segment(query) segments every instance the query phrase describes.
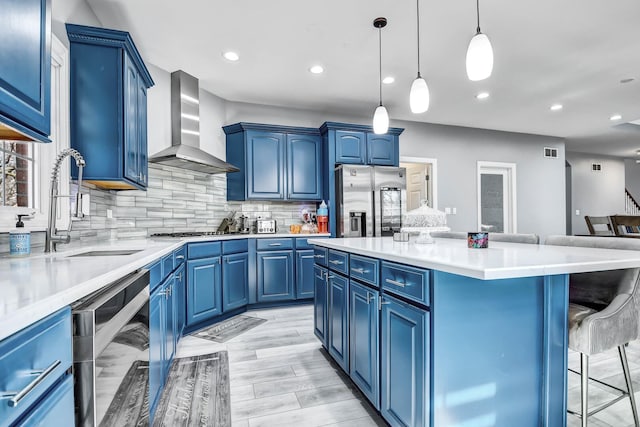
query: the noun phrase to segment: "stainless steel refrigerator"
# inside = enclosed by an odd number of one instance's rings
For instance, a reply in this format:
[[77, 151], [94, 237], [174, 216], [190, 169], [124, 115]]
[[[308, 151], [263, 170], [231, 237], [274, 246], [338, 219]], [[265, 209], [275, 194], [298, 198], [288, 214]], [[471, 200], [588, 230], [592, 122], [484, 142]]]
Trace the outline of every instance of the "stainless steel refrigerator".
[[349, 165], [339, 165], [335, 170], [337, 226], [336, 237], [359, 237], [390, 236], [399, 231], [402, 225], [402, 217], [406, 208], [406, 168], [379, 166]]

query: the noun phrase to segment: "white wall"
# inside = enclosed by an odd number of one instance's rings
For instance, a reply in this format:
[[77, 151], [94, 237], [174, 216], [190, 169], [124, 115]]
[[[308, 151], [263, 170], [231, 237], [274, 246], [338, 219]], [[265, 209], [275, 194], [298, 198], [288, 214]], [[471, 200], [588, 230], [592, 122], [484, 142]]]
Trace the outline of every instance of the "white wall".
[[640, 164], [636, 163], [636, 159], [624, 159], [625, 175], [625, 188], [629, 191], [636, 201], [640, 202]]
[[[605, 216], [624, 213], [625, 164], [623, 159], [576, 152], [567, 152], [567, 160], [571, 166], [572, 185], [572, 210], [573, 214], [572, 229], [572, 234], [589, 234], [584, 218], [585, 215], [598, 216]], [[592, 163], [600, 163], [603, 169], [599, 172], [592, 172]], [[576, 210], [580, 211], [579, 215], [575, 215]]]
[[85, 0], [52, 0], [52, 32], [67, 46], [69, 45], [66, 33], [65, 23], [102, 27], [101, 23], [93, 11], [86, 2]]

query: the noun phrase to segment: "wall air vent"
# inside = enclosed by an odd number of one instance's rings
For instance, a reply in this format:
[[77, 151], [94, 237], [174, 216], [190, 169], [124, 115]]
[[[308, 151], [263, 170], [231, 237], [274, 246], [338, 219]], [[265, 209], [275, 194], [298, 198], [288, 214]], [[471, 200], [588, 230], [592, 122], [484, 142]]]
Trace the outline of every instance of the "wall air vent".
[[547, 158], [557, 158], [558, 156], [558, 149], [556, 148], [544, 147], [544, 157]]
[[602, 165], [598, 163], [593, 163], [592, 166], [592, 171], [596, 172], [600, 172], [602, 169]]

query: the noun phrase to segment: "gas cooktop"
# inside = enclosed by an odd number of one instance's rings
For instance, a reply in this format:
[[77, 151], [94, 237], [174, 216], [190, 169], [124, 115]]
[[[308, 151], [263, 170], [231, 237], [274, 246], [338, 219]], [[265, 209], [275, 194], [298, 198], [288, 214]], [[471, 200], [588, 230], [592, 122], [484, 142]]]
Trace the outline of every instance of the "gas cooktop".
[[215, 231], [199, 232], [185, 232], [163, 233], [159, 233], [151, 234], [150, 238], [151, 237], [188, 237], [209, 236], [217, 235], [232, 234], [236, 233], [227, 233], [220, 231]]

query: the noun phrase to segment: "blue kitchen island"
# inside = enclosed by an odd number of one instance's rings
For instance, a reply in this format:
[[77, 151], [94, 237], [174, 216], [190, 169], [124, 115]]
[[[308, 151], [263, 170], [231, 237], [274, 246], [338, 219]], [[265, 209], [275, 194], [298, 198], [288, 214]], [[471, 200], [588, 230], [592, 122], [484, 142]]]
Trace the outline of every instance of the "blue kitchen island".
[[640, 267], [640, 252], [493, 242], [488, 249], [468, 249], [465, 240], [437, 239], [435, 244], [421, 245], [384, 238], [309, 239], [315, 245], [315, 332], [327, 350], [391, 426], [475, 427], [566, 426], [568, 276], [572, 273]]

